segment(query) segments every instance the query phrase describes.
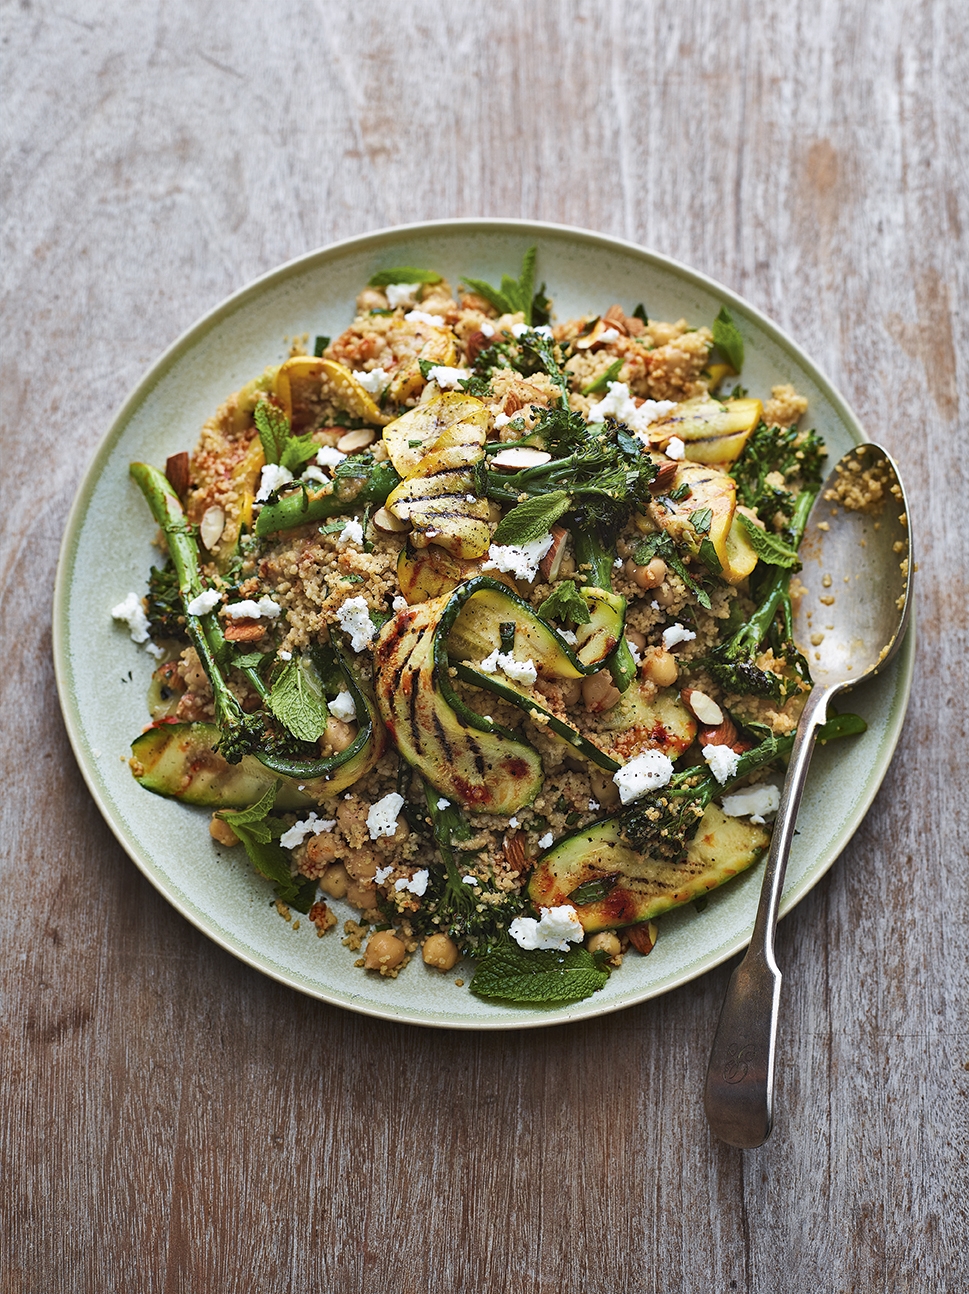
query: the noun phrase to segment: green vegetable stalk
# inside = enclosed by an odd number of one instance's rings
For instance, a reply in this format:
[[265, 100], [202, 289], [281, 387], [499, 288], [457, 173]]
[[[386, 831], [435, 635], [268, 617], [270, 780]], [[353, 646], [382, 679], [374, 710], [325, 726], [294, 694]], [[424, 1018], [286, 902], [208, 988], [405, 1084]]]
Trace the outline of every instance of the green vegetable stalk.
[[401, 478], [389, 462], [375, 463], [370, 455], [354, 455], [336, 469], [332, 483], [295, 482], [262, 508], [256, 521], [255, 532], [260, 537], [331, 517], [360, 511], [364, 506], [382, 506]]

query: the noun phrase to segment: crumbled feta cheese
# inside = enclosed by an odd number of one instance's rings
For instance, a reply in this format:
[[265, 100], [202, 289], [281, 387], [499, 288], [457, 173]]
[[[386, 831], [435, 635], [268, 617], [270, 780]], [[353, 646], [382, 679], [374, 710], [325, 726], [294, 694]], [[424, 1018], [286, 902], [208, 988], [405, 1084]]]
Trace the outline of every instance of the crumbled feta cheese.
[[627, 638], [626, 643], [635, 664], [640, 665], [642, 658], [639, 648], [634, 642]]
[[478, 668], [483, 672], [489, 675], [495, 674], [498, 669], [498, 659], [501, 653], [499, 648], [495, 648], [491, 654], [480, 662]]
[[567, 628], [558, 629], [559, 636], [565, 640], [569, 645], [574, 646], [578, 644], [578, 638], [575, 632]]
[[512, 422], [514, 417], [520, 417], [520, 414], [509, 415], [502, 412], [496, 415], [494, 421], [495, 428], [499, 430], [508, 425]]
[[347, 690], [341, 690], [335, 699], [329, 702], [327, 706], [330, 713], [339, 720], [346, 722], [353, 722], [357, 717], [355, 704], [351, 693]]
[[189, 602], [186, 609], [190, 615], [201, 616], [211, 611], [223, 600], [220, 592], [214, 589], [207, 589]]
[[292, 652], [283, 650], [279, 650], [277, 654], [278, 658], [286, 663], [292, 659]]
[[394, 597], [392, 604], [392, 609], [395, 613], [407, 609], [408, 605], [409, 605], [406, 598], [400, 595]]
[[554, 537], [550, 534], [544, 537], [523, 545], [491, 545], [489, 549], [489, 561], [483, 563], [482, 570], [495, 569], [513, 574], [515, 578], [528, 582], [536, 578], [540, 562], [552, 545]]
[[721, 804], [724, 813], [729, 817], [748, 816], [752, 822], [760, 824], [764, 823], [768, 814], [775, 814], [779, 806], [780, 794], [775, 784], [761, 783], [741, 790], [723, 797]]
[[613, 569], [621, 569], [624, 563], [622, 558], [618, 557], [613, 561]]
[[463, 884], [470, 885], [475, 885], [479, 884], [479, 879], [473, 875], [466, 875], [461, 878]]
[[386, 285], [384, 291], [391, 309], [395, 309], [404, 304], [413, 304], [416, 295], [421, 285], [417, 283], [398, 283]]
[[567, 951], [570, 942], [581, 942], [584, 937], [584, 932], [573, 905], [566, 904], [557, 907], [540, 909], [541, 915], [539, 920], [527, 917], [519, 917], [512, 921], [509, 927], [509, 934], [523, 949], [530, 950], [540, 949], [544, 950]]
[[328, 484], [330, 479], [319, 467], [310, 464], [303, 472], [299, 480], [306, 482], [313, 482], [323, 484]]
[[549, 831], [539, 839], [538, 844], [539, 848], [544, 849], [550, 848], [554, 840], [553, 833]]
[[600, 809], [601, 805], [598, 801], [594, 799], [590, 799], [588, 804], [588, 808], [590, 812], [594, 812]]
[[359, 546], [363, 546], [364, 538], [363, 527], [359, 521], [355, 519], [349, 519], [337, 537], [337, 543], [341, 546], [348, 543], [352, 543]]
[[326, 832], [332, 832], [336, 825], [336, 820], [330, 820], [320, 819], [315, 812], [311, 812], [306, 819], [298, 821], [279, 837], [279, 842], [284, 848], [293, 849], [302, 844], [308, 835], [316, 835]]
[[724, 745], [707, 745], [702, 748], [702, 755], [718, 782], [722, 785], [735, 776], [741, 757], [728, 746]]
[[684, 459], [685, 455], [685, 444], [679, 437], [673, 436], [667, 444], [665, 452], [667, 457], [673, 460], [680, 461]]
[[519, 821], [516, 816], [512, 816], [509, 820], [508, 824], [510, 828], [516, 829], [520, 826]]
[[661, 609], [658, 601], [654, 599], [655, 600], [651, 600], [650, 605], [651, 609], [658, 611]]
[[122, 602], [112, 608], [111, 613], [113, 618], [127, 623], [131, 639], [137, 643], [143, 643], [147, 641], [149, 636], [149, 621], [140, 600], [135, 592], [130, 592]]
[[663, 631], [662, 637], [663, 647], [668, 651], [673, 647], [681, 643], [691, 641], [696, 638], [696, 633], [686, 629], [681, 623], [677, 622]]
[[497, 647], [491, 654], [480, 662], [478, 668], [483, 672], [489, 675], [493, 675], [500, 669], [506, 676], [527, 686], [532, 686], [537, 680], [537, 670], [532, 659], [523, 662], [516, 660], [512, 653], [503, 653]]
[[443, 797], [442, 797], [437, 800], [436, 806], [439, 811], [442, 811], [450, 806], [450, 801]]
[[617, 340], [620, 335], [617, 329], [608, 326], [597, 338], [597, 342], [608, 344]]
[[149, 641], [145, 643], [145, 649], [151, 656], [157, 660], [161, 659], [164, 654], [164, 649], [154, 642]]
[[522, 323], [517, 323], [512, 326], [511, 330], [515, 339], [519, 339], [527, 333], [531, 332], [546, 338], [551, 339], [553, 335], [551, 328], [545, 325], [535, 327]]
[[414, 323], [423, 323], [432, 326], [440, 327], [444, 325], [445, 321], [443, 316], [429, 313], [415, 309], [405, 314], [405, 320]]
[[495, 334], [495, 329], [491, 323], [487, 320], [482, 322], [479, 331], [487, 338], [492, 338]]
[[333, 446], [325, 445], [318, 450], [315, 461], [319, 467], [338, 467], [346, 459], [347, 455]]
[[375, 634], [375, 629], [371, 619], [368, 604], [361, 595], [346, 600], [337, 611], [337, 619], [342, 629], [350, 638], [352, 650], [359, 652], [364, 650], [372, 640]]
[[414, 873], [413, 877], [409, 879], [405, 878], [398, 879], [395, 883], [395, 891], [408, 891], [420, 897], [426, 892], [430, 872], [426, 869], [421, 869]]
[[667, 756], [658, 750], [647, 750], [630, 761], [614, 774], [613, 781], [619, 790], [621, 802], [625, 804], [630, 803], [649, 791], [660, 789], [668, 784], [673, 774], [673, 763]]
[[607, 386], [607, 395], [590, 407], [588, 418], [590, 422], [602, 421], [608, 416], [626, 424], [637, 436], [645, 433], [649, 427], [676, 407], [675, 402], [648, 400], [638, 407], [630, 395], [627, 383], [609, 382]]
[[273, 492], [294, 479], [292, 472], [279, 464], [265, 464], [261, 471], [260, 486], [255, 498], [255, 502], [265, 502]]
[[263, 596], [257, 601], [249, 599], [236, 603], [227, 605], [224, 609], [226, 616], [231, 619], [274, 619], [282, 614], [282, 609], [269, 596]]
[[378, 868], [373, 879], [377, 885], [381, 885], [387, 880], [394, 870], [394, 865], [393, 864]]
[[379, 367], [371, 371], [353, 370], [352, 374], [355, 380], [371, 395], [377, 396], [383, 392], [391, 381], [391, 375]]
[[468, 379], [471, 375], [470, 370], [457, 367], [441, 366], [433, 366], [428, 372], [428, 379], [436, 382], [440, 390], [456, 390], [460, 382]]
[[394, 835], [396, 831], [397, 820], [404, 803], [404, 797], [396, 792], [390, 792], [370, 807], [367, 817], [367, 824], [371, 840], [375, 840], [384, 836], [389, 837]]

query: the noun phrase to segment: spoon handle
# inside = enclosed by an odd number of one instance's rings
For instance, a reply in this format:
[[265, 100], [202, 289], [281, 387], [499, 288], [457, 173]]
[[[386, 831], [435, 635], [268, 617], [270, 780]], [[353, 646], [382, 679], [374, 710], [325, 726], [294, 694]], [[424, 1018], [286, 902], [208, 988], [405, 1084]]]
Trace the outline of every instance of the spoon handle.
[[724, 1000], [707, 1071], [704, 1102], [707, 1118], [715, 1134], [727, 1143], [742, 1148], [756, 1148], [770, 1135], [773, 1117], [773, 1082], [781, 976], [774, 957], [774, 933], [798, 808], [813, 749], [815, 729], [823, 721], [830, 691], [817, 687], [811, 692], [801, 716], [773, 830], [755, 922], [747, 954], [732, 974]]

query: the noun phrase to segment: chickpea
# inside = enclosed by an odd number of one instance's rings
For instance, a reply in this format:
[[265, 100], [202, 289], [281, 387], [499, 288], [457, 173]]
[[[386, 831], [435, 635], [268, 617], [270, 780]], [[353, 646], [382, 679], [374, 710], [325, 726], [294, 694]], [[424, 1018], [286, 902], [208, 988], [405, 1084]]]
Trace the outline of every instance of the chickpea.
[[608, 809], [618, 805], [620, 798], [618, 789], [609, 774], [596, 769], [589, 772], [591, 791], [596, 800], [604, 807]]
[[319, 881], [320, 889], [330, 897], [340, 899], [346, 896], [350, 883], [350, 877], [342, 863], [334, 863], [326, 868]]
[[667, 574], [667, 568], [665, 562], [660, 558], [654, 558], [646, 565], [639, 565], [631, 558], [625, 562], [625, 573], [638, 587], [644, 590], [651, 590], [661, 585]]
[[602, 931], [591, 936], [587, 941], [586, 946], [590, 952], [604, 952], [610, 957], [616, 957], [621, 952], [621, 943], [614, 931]]
[[240, 843], [239, 838], [229, 824], [213, 814], [209, 827], [210, 834], [215, 841], [226, 847], [233, 847]]
[[339, 858], [345, 847], [342, 841], [334, 837], [333, 833], [322, 833], [311, 836], [306, 846], [306, 860], [316, 868], [335, 862]]
[[655, 647], [647, 650], [644, 656], [641, 666], [641, 672], [645, 678], [659, 687], [670, 687], [675, 683], [678, 677], [678, 665], [675, 657], [663, 647]]
[[349, 878], [345, 897], [348, 903], [359, 910], [363, 911], [373, 908], [376, 902], [376, 889], [372, 883]]
[[357, 729], [355, 724], [349, 724], [331, 716], [327, 721], [322, 740], [323, 747], [327, 747], [334, 753], [339, 753], [347, 749], [357, 735]]
[[424, 962], [443, 971], [452, 970], [459, 958], [459, 952], [456, 945], [450, 937], [442, 933], [437, 933], [427, 938], [423, 945], [422, 954]]
[[369, 970], [393, 969], [400, 965], [406, 954], [405, 944], [390, 930], [380, 930], [371, 935], [366, 946], [364, 957], [364, 967]]
[[582, 682], [582, 695], [587, 712], [603, 712], [611, 709], [620, 701], [621, 694], [614, 684], [608, 670], [601, 670], [596, 673], [585, 678]]
[[383, 836], [374, 841], [374, 848], [383, 854], [389, 851], [396, 851], [408, 837], [411, 831], [402, 814], [396, 821], [394, 833], [390, 836]]
[[561, 689], [562, 703], [567, 709], [573, 707], [578, 704], [582, 696], [582, 687], [583, 679], [577, 679], [563, 680], [561, 684]]
[[635, 630], [627, 629], [625, 635], [628, 642], [635, 646], [639, 652], [643, 652], [646, 647], [646, 639], [643, 634]]
[[671, 606], [676, 600], [677, 595], [674, 589], [667, 583], [663, 583], [655, 589], [655, 599], [661, 608], [665, 609]]

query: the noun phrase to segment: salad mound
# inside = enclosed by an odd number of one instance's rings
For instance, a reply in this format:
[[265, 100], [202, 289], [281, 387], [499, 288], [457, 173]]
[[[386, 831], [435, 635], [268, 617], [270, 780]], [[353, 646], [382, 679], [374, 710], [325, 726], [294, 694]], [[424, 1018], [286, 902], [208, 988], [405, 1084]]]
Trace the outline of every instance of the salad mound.
[[707, 327], [651, 320], [641, 304], [556, 323], [530, 249], [518, 275], [496, 286], [468, 277], [457, 295], [436, 271], [406, 267], [379, 271], [358, 297], [356, 316], [341, 337], [294, 344], [289, 357], [231, 396], [204, 426], [196, 450], [130, 469], [158, 525], [164, 560], [151, 570], [147, 598], [132, 595], [113, 611], [158, 659], [148, 700], [152, 723], [132, 744], [131, 770], [146, 790], [210, 808], [215, 842], [244, 847], [287, 920], [306, 913], [323, 936], [343, 903], [343, 939], [365, 970], [394, 978], [415, 954], [443, 973], [473, 957], [473, 991], [495, 1000], [558, 1003], [598, 990], [627, 954], [649, 954], [662, 912], [702, 898], [762, 856], [778, 801], [776, 774], [790, 748], [811, 675], [791, 636], [791, 578], [826, 451], [814, 432], [799, 427], [808, 402], [781, 383], [763, 400], [742, 388], [743, 338], [725, 309]]

